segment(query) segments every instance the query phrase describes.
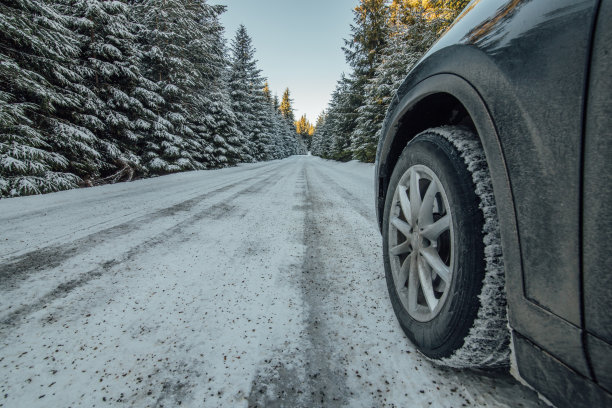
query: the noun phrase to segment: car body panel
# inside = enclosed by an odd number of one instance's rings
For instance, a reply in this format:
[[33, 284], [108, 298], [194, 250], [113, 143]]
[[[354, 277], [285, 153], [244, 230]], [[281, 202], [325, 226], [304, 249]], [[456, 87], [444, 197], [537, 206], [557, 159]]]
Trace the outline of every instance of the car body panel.
[[595, 0], [522, 0], [496, 1], [485, 0], [472, 2], [448, 31], [415, 66], [399, 89], [388, 110], [379, 142], [376, 161], [377, 207], [380, 222], [387, 182], [393, 170], [394, 161], [410, 138], [426, 128], [440, 125], [435, 118], [435, 105], [425, 103], [437, 93], [449, 93], [465, 108], [481, 138], [490, 169], [498, 207], [506, 271], [510, 326], [536, 349], [542, 349], [568, 369], [590, 379], [595, 379], [586, 352], [581, 292], [581, 219], [583, 124], [591, 39], [599, 2]]
[[587, 331], [587, 346], [597, 381], [612, 393], [612, 296], [610, 292], [612, 287], [612, 259], [609, 245], [612, 241], [612, 76], [612, 27], [609, 23], [612, 19], [612, 1], [604, 1], [601, 5], [594, 38], [587, 103], [585, 126], [583, 210], [583, 263], [585, 327]]
[[612, 406], [612, 394], [605, 392], [595, 383], [579, 375], [561, 363], [543, 349], [537, 346], [519, 334], [514, 333], [513, 338], [514, 350], [522, 379], [532, 385], [551, 402], [557, 407], [578, 408], [600, 408]]

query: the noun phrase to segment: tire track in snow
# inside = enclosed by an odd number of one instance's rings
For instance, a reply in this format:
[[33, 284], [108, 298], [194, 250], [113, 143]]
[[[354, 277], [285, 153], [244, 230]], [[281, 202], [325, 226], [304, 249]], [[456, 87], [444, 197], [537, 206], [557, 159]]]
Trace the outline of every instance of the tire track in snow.
[[[85, 285], [91, 281], [99, 278], [109, 272], [115, 267], [130, 261], [147, 250], [159, 245], [167, 243], [170, 238], [179, 234], [186, 228], [203, 219], [209, 218], [218, 219], [229, 216], [237, 207], [231, 205], [232, 201], [245, 194], [257, 194], [270, 184], [271, 180], [277, 177], [276, 171], [272, 170], [263, 174], [273, 173], [265, 178], [236, 192], [222, 202], [209, 206], [162, 232], [133, 247], [118, 258], [105, 262], [73, 279], [62, 283], [33, 303], [21, 306], [11, 312], [0, 320], [0, 333], [18, 324], [24, 317], [44, 308], [48, 304], [53, 301], [66, 296], [74, 289]], [[241, 184], [257, 177], [253, 177], [216, 190], [226, 190], [236, 185]], [[189, 201], [188, 208], [193, 207], [197, 202], [191, 203], [195, 198]]]
[[327, 299], [333, 291], [333, 282], [329, 281], [320, 249], [322, 228], [318, 223], [317, 213], [327, 204], [314, 194], [311, 171], [303, 164], [298, 182], [302, 184], [304, 201], [301, 208], [304, 212], [304, 225], [303, 242], [306, 248], [300, 276], [298, 280], [306, 310], [306, 326], [303, 332], [306, 349], [300, 351], [301, 356], [292, 356], [294, 361], [302, 361], [303, 367], [294, 368], [284, 363], [289, 359], [279, 350], [279, 355], [283, 360], [275, 360], [265, 367], [259, 370], [252, 383], [248, 401], [250, 407], [264, 406], [269, 407], [311, 407], [315, 406], [336, 407], [346, 406], [349, 390], [344, 380], [345, 376], [341, 363], [336, 359], [333, 346], [330, 341], [329, 328], [325, 316], [329, 307]]
[[362, 198], [357, 196], [352, 192], [330, 177], [326, 174], [317, 169], [316, 171], [318, 177], [324, 179], [326, 183], [335, 186], [332, 191], [347, 201], [352, 208], [364, 218], [368, 222], [372, 224], [376, 224], [375, 215], [373, 207], [364, 206], [361, 200]]
[[331, 342], [329, 322], [326, 316], [329, 310], [329, 297], [333, 294], [335, 283], [328, 278], [329, 271], [325, 264], [321, 251], [323, 227], [318, 214], [329, 204], [315, 193], [313, 186], [321, 181], [313, 182], [312, 166], [304, 169], [306, 205], [305, 218], [304, 241], [306, 248], [304, 262], [302, 266], [302, 281], [303, 299], [308, 308], [308, 320], [306, 330], [310, 347], [306, 352], [306, 364], [307, 384], [310, 391], [307, 406], [341, 407], [346, 405], [349, 392], [341, 362], [335, 355], [334, 346]]
[[202, 201], [213, 197], [244, 183], [270, 173], [277, 172], [276, 168], [263, 173], [231, 183], [169, 207], [161, 209], [145, 215], [137, 217], [118, 225], [93, 233], [69, 243], [54, 245], [32, 251], [9, 260], [0, 265], [0, 289], [4, 290], [15, 286], [17, 280], [32, 272], [41, 271], [57, 267], [69, 259], [74, 257], [95, 247], [100, 243], [129, 233], [143, 228], [150, 223], [160, 219], [174, 216], [180, 213], [189, 211]]
[[[374, 167], [369, 168], [371, 172], [368, 176], [359, 171], [355, 172], [348, 169], [347, 166], [353, 162], [346, 162], [348, 163], [333, 161], [334, 160], [323, 159], [319, 157], [314, 157], [318, 161], [316, 165], [317, 169], [325, 169], [330, 173], [332, 173], [340, 179], [349, 179], [351, 182], [371, 187], [371, 191], [373, 194], [374, 184]], [[361, 166], [368, 165], [365, 163], [359, 162], [357, 163]]]

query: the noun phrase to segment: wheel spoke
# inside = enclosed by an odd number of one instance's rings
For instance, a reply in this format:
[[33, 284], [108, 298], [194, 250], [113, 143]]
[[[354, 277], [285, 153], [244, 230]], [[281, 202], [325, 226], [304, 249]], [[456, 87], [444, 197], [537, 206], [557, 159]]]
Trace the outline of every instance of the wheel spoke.
[[402, 186], [399, 186], [399, 193], [400, 203], [401, 209], [408, 223], [408, 224], [412, 225], [411, 212], [411, 205], [407, 194], [406, 187]]
[[394, 247], [390, 249], [390, 253], [395, 256], [398, 256], [412, 251], [411, 243], [411, 239], [412, 238], [408, 237], [407, 241]]
[[411, 224], [414, 224], [417, 219], [421, 206], [421, 197], [419, 183], [420, 176], [416, 170], [412, 169], [410, 176], [410, 195], [411, 217]]
[[439, 190], [438, 191], [437, 183], [432, 179], [423, 198], [423, 200], [419, 212], [418, 217], [419, 227], [423, 228], [432, 224], [433, 222], [433, 205], [435, 197]]
[[396, 288], [398, 292], [405, 288], [408, 278], [410, 269], [411, 261], [414, 255], [411, 255], [406, 258], [403, 263], [400, 269], [396, 278], [395, 285], [396, 283]]
[[418, 297], [419, 281], [417, 263], [417, 255], [418, 254], [414, 253], [406, 260], [410, 259], [410, 263], [408, 281], [408, 311], [414, 313], [417, 308]]
[[422, 257], [438, 276], [447, 283], [450, 283], [450, 278], [451, 276], [449, 267], [443, 262], [438, 253], [432, 246], [427, 248], [422, 248], [420, 251]]
[[422, 292], [424, 296], [428, 306], [431, 312], [433, 312], [437, 305], [438, 301], [435, 297], [433, 290], [433, 286], [431, 276], [431, 274], [424, 265], [424, 261], [420, 261], [418, 264], [418, 274]]
[[410, 240], [412, 236], [411, 231], [411, 227], [409, 224], [402, 220], [397, 217], [396, 217], [392, 219], [391, 223], [409, 240]]
[[420, 234], [431, 241], [436, 241], [438, 238], [442, 233], [450, 228], [450, 216], [451, 215], [447, 214], [432, 224], [425, 227], [423, 229]]

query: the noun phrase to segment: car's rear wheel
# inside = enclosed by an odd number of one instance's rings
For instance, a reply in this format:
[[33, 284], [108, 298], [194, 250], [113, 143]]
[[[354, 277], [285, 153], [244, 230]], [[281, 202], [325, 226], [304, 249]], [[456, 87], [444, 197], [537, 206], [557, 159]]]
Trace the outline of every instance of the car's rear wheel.
[[428, 129], [414, 138], [403, 151], [392, 174], [387, 195], [383, 223], [383, 245], [387, 284], [392, 304], [400, 325], [411, 340], [424, 355], [442, 364], [457, 367], [490, 367], [506, 365], [509, 356], [502, 254], [494, 198], [485, 157], [477, 137], [466, 129], [455, 127]]

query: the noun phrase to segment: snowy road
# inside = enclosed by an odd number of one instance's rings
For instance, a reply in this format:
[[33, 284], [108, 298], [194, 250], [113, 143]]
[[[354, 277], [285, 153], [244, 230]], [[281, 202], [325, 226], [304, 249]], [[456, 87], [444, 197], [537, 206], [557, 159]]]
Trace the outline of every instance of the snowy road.
[[306, 156], [221, 170], [193, 172], [115, 185], [0, 201], [0, 407], [208, 406], [443, 407], [480, 406], [496, 407], [543, 406], [534, 394], [503, 373], [478, 373], [437, 368], [415, 352], [396, 322], [387, 297], [378, 231], [373, 210], [373, 166], [353, 162], [341, 164]]

